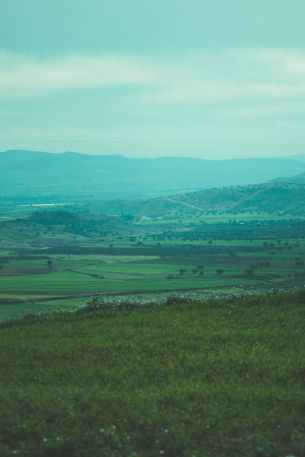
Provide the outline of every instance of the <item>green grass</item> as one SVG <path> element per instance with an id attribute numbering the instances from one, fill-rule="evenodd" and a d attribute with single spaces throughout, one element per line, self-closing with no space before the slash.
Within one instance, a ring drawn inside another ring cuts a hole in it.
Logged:
<path id="1" fill-rule="evenodd" d="M 105 306 L 95 311 L 82 311 L 75 314 L 62 314 L 51 317 L 34 317 L 6 324 L 0 330 L 1 349 L 0 404 L 1 456 L 40 457 L 99 457 L 153 457 L 157 456 L 182 457 L 284 457 L 289 455 L 303 457 L 305 453 L 305 393 L 304 389 L 305 353 L 304 294 L 276 295 L 159 306 L 137 307 L 133 310 Z"/>

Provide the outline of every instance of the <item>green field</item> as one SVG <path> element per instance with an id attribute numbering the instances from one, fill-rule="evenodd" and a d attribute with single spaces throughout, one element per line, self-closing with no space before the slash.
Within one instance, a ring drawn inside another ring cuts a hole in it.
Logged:
<path id="1" fill-rule="evenodd" d="M 156 305 L 131 307 L 97 304 L 75 314 L 60 314 L 47 317 L 33 317 L 5 324 L 0 328 L 1 349 L 0 404 L 1 456 L 40 457 L 79 457 L 96 456 L 119 457 L 153 457 L 161 455 L 175 457 L 284 457 L 289 455 L 303 457 L 305 453 L 305 393 L 304 389 L 305 355 L 304 293 L 295 293 L 230 299 L 201 301 L 163 306 Z"/>
<path id="2" fill-rule="evenodd" d="M 101 231 L 94 215 L 92 227 L 90 218 L 81 219 L 82 235 L 76 222 L 77 216 L 64 213 L 67 223 L 58 225 L 48 224 L 52 213 L 42 213 L 42 217 L 34 214 L 30 220 L 25 217 L 0 224 L 0 319 L 39 312 L 56 310 L 61 306 L 85 304 L 93 295 L 133 294 L 166 294 L 192 291 L 202 295 L 209 291 L 230 293 L 233 287 L 241 291 L 254 292 L 276 288 L 287 289 L 303 286 L 305 277 L 305 225 L 303 219 L 279 218 L 265 214 L 244 213 L 237 215 L 201 214 L 182 218 L 170 217 L 161 221 L 138 219 L 126 225 L 115 222 L 115 232 L 108 231 L 103 237 L 91 230 Z M 37 219 L 47 220 L 48 225 L 37 224 Z M 113 222 L 106 220 L 109 228 Z"/>

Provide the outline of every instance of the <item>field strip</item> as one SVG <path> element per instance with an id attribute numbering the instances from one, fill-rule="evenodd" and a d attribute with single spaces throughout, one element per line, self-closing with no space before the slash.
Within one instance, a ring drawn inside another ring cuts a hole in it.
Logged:
<path id="1" fill-rule="evenodd" d="M 203 292 L 213 290 L 219 290 L 232 289 L 232 285 L 226 285 L 222 286 L 212 286 L 189 288 L 171 289 L 173 288 L 165 289 L 141 289 L 130 291 L 106 292 L 102 292 L 98 293 L 94 292 L 90 292 L 75 294 L 69 294 L 58 296 L 46 296 L 46 298 L 41 297 L 39 298 L 22 299 L 16 298 L 0 298 L 0 305 L 19 304 L 24 304 L 29 302 L 34 303 L 40 303 L 45 302 L 56 301 L 81 298 L 100 297 L 130 296 L 147 294 L 151 294 L 170 293 L 174 295 L 181 292 L 190 292 L 199 291 Z M 11 292 L 7 291 L 4 293 L 8 294 Z M 239 288 L 243 288 L 240 285 Z M 14 294 L 13 290 L 11 293 Z"/>

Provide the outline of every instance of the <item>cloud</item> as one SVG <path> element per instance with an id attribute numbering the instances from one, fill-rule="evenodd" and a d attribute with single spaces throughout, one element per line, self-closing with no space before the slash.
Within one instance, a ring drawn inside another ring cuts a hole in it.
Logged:
<path id="1" fill-rule="evenodd" d="M 106 86 L 128 84 L 145 84 L 153 78 L 149 70 L 144 66 L 143 62 L 139 62 L 136 58 L 127 56 L 105 55 L 86 56 L 78 55 L 71 55 L 55 58 L 37 58 L 30 56 L 12 54 L 2 51 L 0 54 L 0 97 L 5 99 L 24 97 L 33 97 L 56 92 L 80 89 L 96 88 Z"/>
<path id="2" fill-rule="evenodd" d="M 93 55 L 70 55 L 58 57 L 36 57 L 5 52 L 0 52 L 0 98 L 9 100 L 13 99 L 37 97 L 70 91 L 92 90 L 110 86 L 123 86 L 127 88 L 122 96 L 128 105 L 128 98 L 132 97 L 132 101 L 147 107 L 152 104 L 160 106 L 177 105 L 188 105 L 236 102 L 257 100 L 262 102 L 278 100 L 298 100 L 302 102 L 305 95 L 305 53 L 299 50 L 292 50 L 265 48 L 244 48 L 240 49 L 222 49 L 184 52 L 180 54 L 140 55 L 101 54 Z M 141 91 L 136 94 L 127 90 L 131 86 L 141 87 Z"/>
<path id="3" fill-rule="evenodd" d="M 240 83 L 229 83 L 218 81 L 207 81 L 192 81 L 182 84 L 169 86 L 158 89 L 147 94 L 147 98 L 163 101 L 178 103 L 195 103 L 230 100 L 258 98 L 288 98 L 292 97 L 305 96 L 305 84 L 273 83 L 251 83 L 246 82 Z"/>
<path id="4" fill-rule="evenodd" d="M 180 62 L 175 61 L 168 65 L 164 65 L 162 78 L 158 78 L 161 84 L 149 90 L 146 95 L 148 99 L 173 103 L 208 103 L 222 101 L 239 101 L 243 99 L 284 99 L 305 97 L 305 53 L 300 51 L 263 48 L 261 49 L 250 48 L 248 49 L 227 49 L 192 53 L 191 56 L 181 57 Z"/>
<path id="5" fill-rule="evenodd" d="M 16 54 L 0 50 L 0 149 L 22 148 L 57 151 L 62 150 L 74 150 L 98 153 L 126 153 L 130 155 L 196 155 L 231 156 L 298 153 L 304 153 L 305 85 L 305 51 L 293 49 L 251 48 L 188 50 L 178 52 L 123 54 L 110 53 L 86 55 L 74 54 L 55 56 L 39 56 Z"/>
<path id="6" fill-rule="evenodd" d="M 278 117 L 297 116 L 305 116 L 305 107 L 304 103 L 300 102 L 290 103 L 291 102 L 281 103 L 276 102 L 276 103 L 252 105 L 242 106 L 224 109 L 223 114 L 229 118 L 239 118 L 243 119 L 252 118 L 271 118 Z"/>
<path id="7" fill-rule="evenodd" d="M 250 52 L 245 49 L 238 49 L 230 51 L 237 57 L 247 62 L 254 61 L 258 67 L 261 67 L 266 69 L 273 74 L 274 77 L 283 78 L 288 78 L 291 80 L 300 80 L 304 81 L 305 73 L 305 55 L 304 51 L 292 49 L 259 48 L 255 49 L 251 49 Z"/>

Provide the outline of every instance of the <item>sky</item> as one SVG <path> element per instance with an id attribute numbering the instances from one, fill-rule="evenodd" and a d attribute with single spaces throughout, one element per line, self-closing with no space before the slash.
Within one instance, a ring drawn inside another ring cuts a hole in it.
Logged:
<path id="1" fill-rule="evenodd" d="M 55 152 L 70 151 L 98 154 L 121 154 L 132 157 L 186 156 L 218 159 L 273 156 L 293 156 L 305 153 L 305 0 L 32 0 L 0 0 L 0 150 L 25 149 Z"/>

